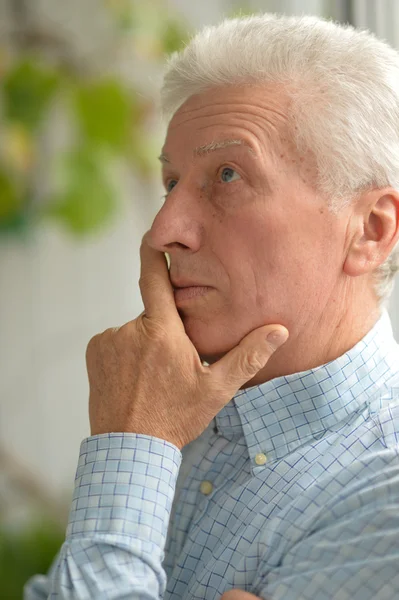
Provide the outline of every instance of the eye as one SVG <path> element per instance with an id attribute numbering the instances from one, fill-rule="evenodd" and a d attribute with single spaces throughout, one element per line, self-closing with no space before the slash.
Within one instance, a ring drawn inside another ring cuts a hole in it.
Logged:
<path id="1" fill-rule="evenodd" d="M 241 178 L 237 171 L 230 167 L 224 167 L 221 173 L 221 177 L 224 183 L 231 183 L 229 182 L 234 181 L 238 178 L 232 180 L 231 177 L 232 177 L 234 173 L 240 180 Z M 166 194 L 162 197 L 164 198 L 170 193 L 177 183 L 177 181 L 175 180 L 169 180 L 169 181 L 166 185 Z"/>
<path id="2" fill-rule="evenodd" d="M 239 174 L 233 169 L 229 167 L 224 167 L 222 170 L 222 175 L 221 173 L 222 180 L 226 183 L 232 182 L 231 181 L 231 179 L 228 179 L 235 173 L 240 178 L 241 178 Z"/>
<path id="3" fill-rule="evenodd" d="M 177 184 L 176 180 L 170 180 L 167 185 L 166 188 L 167 193 L 171 193 L 170 192 L 173 188 L 174 186 L 175 188 L 176 182 Z M 171 188 L 170 185 L 171 183 L 175 183 L 175 186 L 174 184 Z"/>

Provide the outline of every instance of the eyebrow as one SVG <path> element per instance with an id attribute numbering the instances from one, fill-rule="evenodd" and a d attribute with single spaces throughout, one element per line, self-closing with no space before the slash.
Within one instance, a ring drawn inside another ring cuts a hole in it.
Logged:
<path id="1" fill-rule="evenodd" d="M 208 155 L 213 152 L 224 149 L 227 147 L 235 145 L 240 145 L 245 147 L 249 149 L 249 151 L 255 155 L 254 148 L 245 140 L 240 138 L 238 139 L 228 139 L 217 141 L 213 141 L 207 144 L 198 147 L 193 150 L 193 157 L 198 156 L 200 157 Z M 163 163 L 169 163 L 171 162 L 167 155 L 162 152 L 158 159 Z"/>

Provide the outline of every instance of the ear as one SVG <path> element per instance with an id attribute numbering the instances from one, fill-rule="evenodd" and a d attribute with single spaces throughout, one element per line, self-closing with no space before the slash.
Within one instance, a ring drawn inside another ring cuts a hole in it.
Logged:
<path id="1" fill-rule="evenodd" d="M 353 217 L 355 223 L 353 237 L 349 247 L 343 269 L 346 274 L 353 277 L 373 272 L 388 257 L 399 238 L 399 192 L 390 187 L 365 193 L 356 202 L 356 207 Z"/>

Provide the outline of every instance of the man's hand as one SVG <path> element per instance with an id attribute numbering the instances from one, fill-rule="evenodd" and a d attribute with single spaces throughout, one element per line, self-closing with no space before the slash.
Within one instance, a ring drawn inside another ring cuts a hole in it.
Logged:
<path id="1" fill-rule="evenodd" d="M 110 328 L 92 338 L 88 344 L 86 352 L 86 361 L 90 388 L 89 409 L 91 435 L 112 432 L 128 432 L 145 434 L 169 441 L 180 449 L 202 433 L 217 413 L 227 404 L 242 385 L 253 377 L 264 366 L 277 347 L 286 341 L 289 332 L 281 325 L 267 325 L 250 332 L 240 343 L 221 359 L 210 366 L 203 365 L 196 349 L 185 332 L 184 326 L 176 307 L 165 256 L 148 245 L 144 236 L 140 249 L 141 261 L 141 274 L 139 283 L 145 311 L 134 320 L 127 323 L 118 329 Z M 282 338 L 267 341 L 266 336 L 276 329 L 282 333 Z"/>
<path id="2" fill-rule="evenodd" d="M 242 591 L 237 589 L 238 590 L 230 590 L 226 592 L 221 596 L 220 600 L 262 600 L 261 598 L 254 595 L 250 593 Z"/>

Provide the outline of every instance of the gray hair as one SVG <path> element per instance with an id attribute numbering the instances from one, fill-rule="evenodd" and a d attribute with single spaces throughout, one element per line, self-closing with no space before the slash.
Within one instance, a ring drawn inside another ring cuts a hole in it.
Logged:
<path id="1" fill-rule="evenodd" d="M 265 13 L 224 20 L 218 25 L 205 27 L 192 38 L 183 50 L 173 53 L 167 61 L 160 97 L 160 108 L 163 119 L 169 121 L 178 108 L 191 96 L 214 87 L 240 85 L 281 84 L 290 99 L 289 129 L 294 148 L 298 153 L 311 152 L 317 168 L 315 187 L 326 198 L 329 209 L 336 214 L 360 193 L 368 189 L 390 186 L 399 189 L 399 53 L 385 42 L 376 38 L 374 34 L 312 16 L 297 17 Z M 399 269 L 399 243 L 388 257 L 374 272 L 374 289 L 381 306 L 386 306 L 394 286 L 394 275 Z"/>

